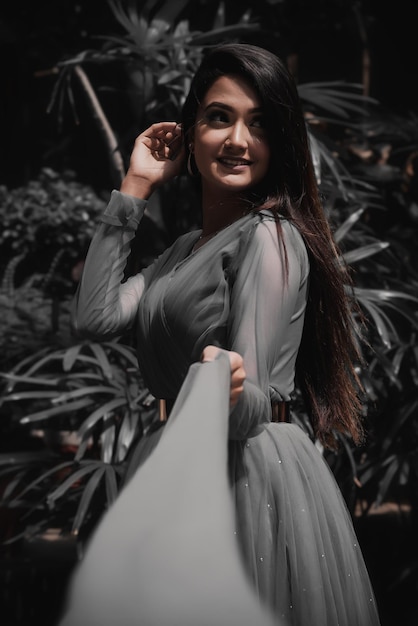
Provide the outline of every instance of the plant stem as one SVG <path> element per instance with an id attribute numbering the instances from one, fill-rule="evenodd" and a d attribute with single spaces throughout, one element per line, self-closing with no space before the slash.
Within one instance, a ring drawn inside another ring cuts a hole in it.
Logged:
<path id="1" fill-rule="evenodd" d="M 95 119 L 108 147 L 111 162 L 112 176 L 115 186 L 119 187 L 125 175 L 125 168 L 123 158 L 119 148 L 117 140 L 106 116 L 89 79 L 82 67 L 75 64 L 74 71 L 87 95 Z"/>

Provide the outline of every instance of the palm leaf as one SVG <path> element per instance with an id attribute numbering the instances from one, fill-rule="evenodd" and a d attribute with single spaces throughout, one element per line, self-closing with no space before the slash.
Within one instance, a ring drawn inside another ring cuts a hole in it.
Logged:
<path id="1" fill-rule="evenodd" d="M 359 466 L 359 472 L 360 480 L 363 486 L 365 486 L 388 466 L 390 466 L 393 461 L 396 457 L 396 455 L 392 455 L 380 461 L 378 465 L 372 462 L 364 465 L 364 467 Z"/>
<path id="2" fill-rule="evenodd" d="M 116 409 L 122 406 L 126 405 L 126 398 L 116 398 L 106 403 L 97 409 L 86 418 L 79 428 L 78 433 L 79 439 L 84 439 L 85 435 L 89 432 L 98 421 L 108 414 L 112 413 Z"/>
<path id="3" fill-rule="evenodd" d="M 136 433 L 139 419 L 139 415 L 138 412 L 131 413 L 129 410 L 125 411 L 125 412 L 119 432 L 116 446 L 115 457 L 115 462 L 121 462 L 124 460 Z"/>
<path id="4" fill-rule="evenodd" d="M 138 368 L 138 363 L 137 358 L 135 353 L 132 349 L 115 342 L 108 346 L 113 350 L 120 353 L 128 361 L 136 368 Z"/>
<path id="5" fill-rule="evenodd" d="M 110 394 L 114 395 L 117 390 L 113 387 L 101 385 L 97 385 L 95 386 L 84 386 L 81 388 L 63 393 L 55 397 L 52 401 L 53 405 L 54 404 L 71 401 L 77 398 L 89 395 L 102 394 Z"/>
<path id="6" fill-rule="evenodd" d="M 95 471 L 99 467 L 101 467 L 101 463 L 97 461 L 90 461 L 81 467 L 69 476 L 54 490 L 48 494 L 47 498 L 47 502 L 49 506 L 53 506 L 56 500 L 63 496 L 72 486 L 83 478 L 87 475 Z"/>
<path id="7" fill-rule="evenodd" d="M 375 242 L 375 243 L 362 246 L 354 250 L 344 253 L 343 256 L 344 260 L 347 265 L 351 265 L 365 258 L 368 258 L 374 255 L 387 248 L 390 244 L 387 242 Z"/>
<path id="8" fill-rule="evenodd" d="M 49 471 L 44 472 L 23 489 L 23 490 L 19 495 L 19 500 L 24 495 L 34 489 L 38 485 L 46 479 L 60 471 L 64 469 L 73 465 L 73 461 L 68 461 L 59 464 L 48 470 Z M 10 501 L 11 503 L 15 501 L 17 496 Z"/>
<path id="9" fill-rule="evenodd" d="M 384 345 L 389 348 L 393 345 L 391 340 L 393 336 L 397 337 L 397 332 L 390 319 L 376 306 L 366 299 L 361 299 L 360 303 L 367 311 L 370 315 L 373 321 L 379 335 Z"/>
<path id="10" fill-rule="evenodd" d="M 405 292 L 400 291 L 388 288 L 386 289 L 367 289 L 359 287 L 356 287 L 356 291 L 360 296 L 364 295 L 368 300 L 385 302 L 389 302 L 394 299 L 403 299 L 418 303 L 418 297 L 412 295 Z"/>
<path id="11" fill-rule="evenodd" d="M 101 435 L 101 459 L 103 462 L 108 464 L 112 462 L 113 453 L 116 435 L 116 429 L 115 424 L 113 419 L 108 418 L 104 420 L 104 426 Z"/>
<path id="12" fill-rule="evenodd" d="M 71 412 L 77 411 L 91 405 L 95 400 L 92 398 L 85 398 L 80 400 L 68 403 L 60 406 L 47 409 L 34 413 L 28 415 L 20 419 L 20 424 L 25 424 L 32 423 L 48 419 L 57 415 L 63 415 L 67 414 Z"/>
<path id="13" fill-rule="evenodd" d="M 97 343 L 93 343 L 89 346 L 96 357 L 106 379 L 110 381 L 113 377 L 113 371 L 112 366 L 103 347 Z"/>
<path id="14" fill-rule="evenodd" d="M 379 505 L 381 504 L 387 495 L 389 489 L 396 477 L 401 471 L 402 463 L 398 456 L 391 456 L 391 462 L 384 476 L 379 483 L 377 496 L 376 499 L 376 504 Z"/>
<path id="15" fill-rule="evenodd" d="M 363 214 L 367 206 L 363 205 L 349 216 L 334 232 L 334 238 L 337 244 L 344 238 L 347 234 L 358 221 Z"/>
<path id="16" fill-rule="evenodd" d="M 118 496 L 118 484 L 116 479 L 116 475 L 115 468 L 111 465 L 107 465 L 105 469 L 106 472 L 105 477 L 106 493 L 108 505 L 109 506 L 115 501 Z"/>
<path id="17" fill-rule="evenodd" d="M 63 359 L 63 369 L 66 373 L 70 371 L 74 365 L 78 357 L 83 346 L 83 344 L 76 344 L 68 349 L 65 353 Z"/>
<path id="18" fill-rule="evenodd" d="M 17 472 L 13 478 L 7 482 L 7 483 L 2 495 L 2 501 L 6 501 L 10 499 L 13 493 L 20 485 L 23 480 L 27 474 L 28 468 L 26 467 L 23 471 Z"/>
<path id="19" fill-rule="evenodd" d="M 72 532 L 77 535 L 83 523 L 91 502 L 92 498 L 95 493 L 100 482 L 105 472 L 105 467 L 101 466 L 94 471 L 92 475 L 84 486 L 82 494 L 72 526 Z"/>
<path id="20" fill-rule="evenodd" d="M 55 391 L 41 390 L 43 391 L 28 391 L 16 392 L 9 394 L 3 398 L 3 401 L 18 401 L 32 399 L 32 400 L 41 399 L 53 399 L 59 397 L 59 390 Z"/>
<path id="21" fill-rule="evenodd" d="M 24 383 L 40 385 L 45 386 L 56 386 L 60 379 L 39 378 L 35 378 L 30 376 L 24 376 L 10 373 L 0 372 L 0 376 L 15 383 Z M 9 392 L 13 389 L 14 385 L 7 388 L 7 392 Z"/>
<path id="22" fill-rule="evenodd" d="M 53 352 L 49 354 L 42 358 L 26 370 L 25 375 L 29 376 L 38 371 L 42 369 L 45 365 L 54 363 L 54 362 L 62 360 L 62 354 L 59 352 Z"/>

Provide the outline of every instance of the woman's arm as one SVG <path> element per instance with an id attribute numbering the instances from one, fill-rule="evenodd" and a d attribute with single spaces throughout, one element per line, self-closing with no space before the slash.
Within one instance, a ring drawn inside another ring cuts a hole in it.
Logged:
<path id="1" fill-rule="evenodd" d="M 73 301 L 72 316 L 72 323 L 75 333 L 81 336 L 93 338 L 103 338 L 118 335 L 132 324 L 144 286 L 143 274 L 139 274 L 122 283 L 125 267 L 130 250 L 131 242 L 135 235 L 135 231 L 144 213 L 147 202 L 113 190 L 109 204 L 101 218 L 102 222 L 92 239 L 85 262 L 82 276 Z"/>
<path id="2" fill-rule="evenodd" d="M 299 340 L 299 336 L 292 338 L 291 321 L 303 317 L 305 302 L 301 307 L 299 293 L 302 285 L 306 286 L 308 271 L 308 261 L 304 245 L 296 229 L 287 222 L 282 221 L 282 234 L 286 252 L 278 239 L 275 220 L 264 219 L 255 226 L 254 233 L 239 255 L 237 272 L 231 291 L 231 308 L 229 332 L 229 348 L 242 356 L 246 377 L 242 391 L 230 414 L 230 438 L 244 439 L 257 424 L 271 420 L 271 404 L 269 388 L 272 381 L 280 377 L 279 365 L 283 356 L 283 348 Z"/>
<path id="3" fill-rule="evenodd" d="M 121 193 L 113 190 L 109 204 L 101 220 L 102 222 L 91 243 L 86 259 L 82 277 L 74 299 L 72 318 L 72 324 L 75 332 L 81 336 L 107 338 L 120 334 L 132 324 L 145 286 L 144 274 L 140 274 L 122 282 L 132 239 L 144 213 L 146 201 L 157 187 L 179 174 L 184 156 L 181 129 L 175 122 L 162 122 L 153 125 L 137 137 L 130 161 L 130 166 L 121 186 Z"/>

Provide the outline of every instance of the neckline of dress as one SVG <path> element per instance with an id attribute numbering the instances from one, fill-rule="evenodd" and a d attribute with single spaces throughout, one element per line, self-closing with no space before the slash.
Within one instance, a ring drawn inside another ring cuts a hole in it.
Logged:
<path id="1" fill-rule="evenodd" d="M 196 248 L 196 245 L 202 240 L 201 229 L 200 230 L 200 235 L 194 240 L 191 248 L 187 256 L 187 258 L 197 253 L 201 249 L 203 248 L 212 241 L 216 239 L 218 235 L 227 231 L 232 227 L 243 221 L 246 218 L 253 214 L 253 211 L 249 211 L 240 217 L 229 224 L 218 230 L 206 237 L 206 241 Z"/>

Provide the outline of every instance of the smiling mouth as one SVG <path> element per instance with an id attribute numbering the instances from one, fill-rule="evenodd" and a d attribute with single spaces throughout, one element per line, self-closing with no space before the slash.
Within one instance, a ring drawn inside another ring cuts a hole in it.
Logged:
<path id="1" fill-rule="evenodd" d="M 244 159 L 235 159 L 228 157 L 221 157 L 217 159 L 221 164 L 226 166 L 229 167 L 250 166 L 252 162 Z"/>

